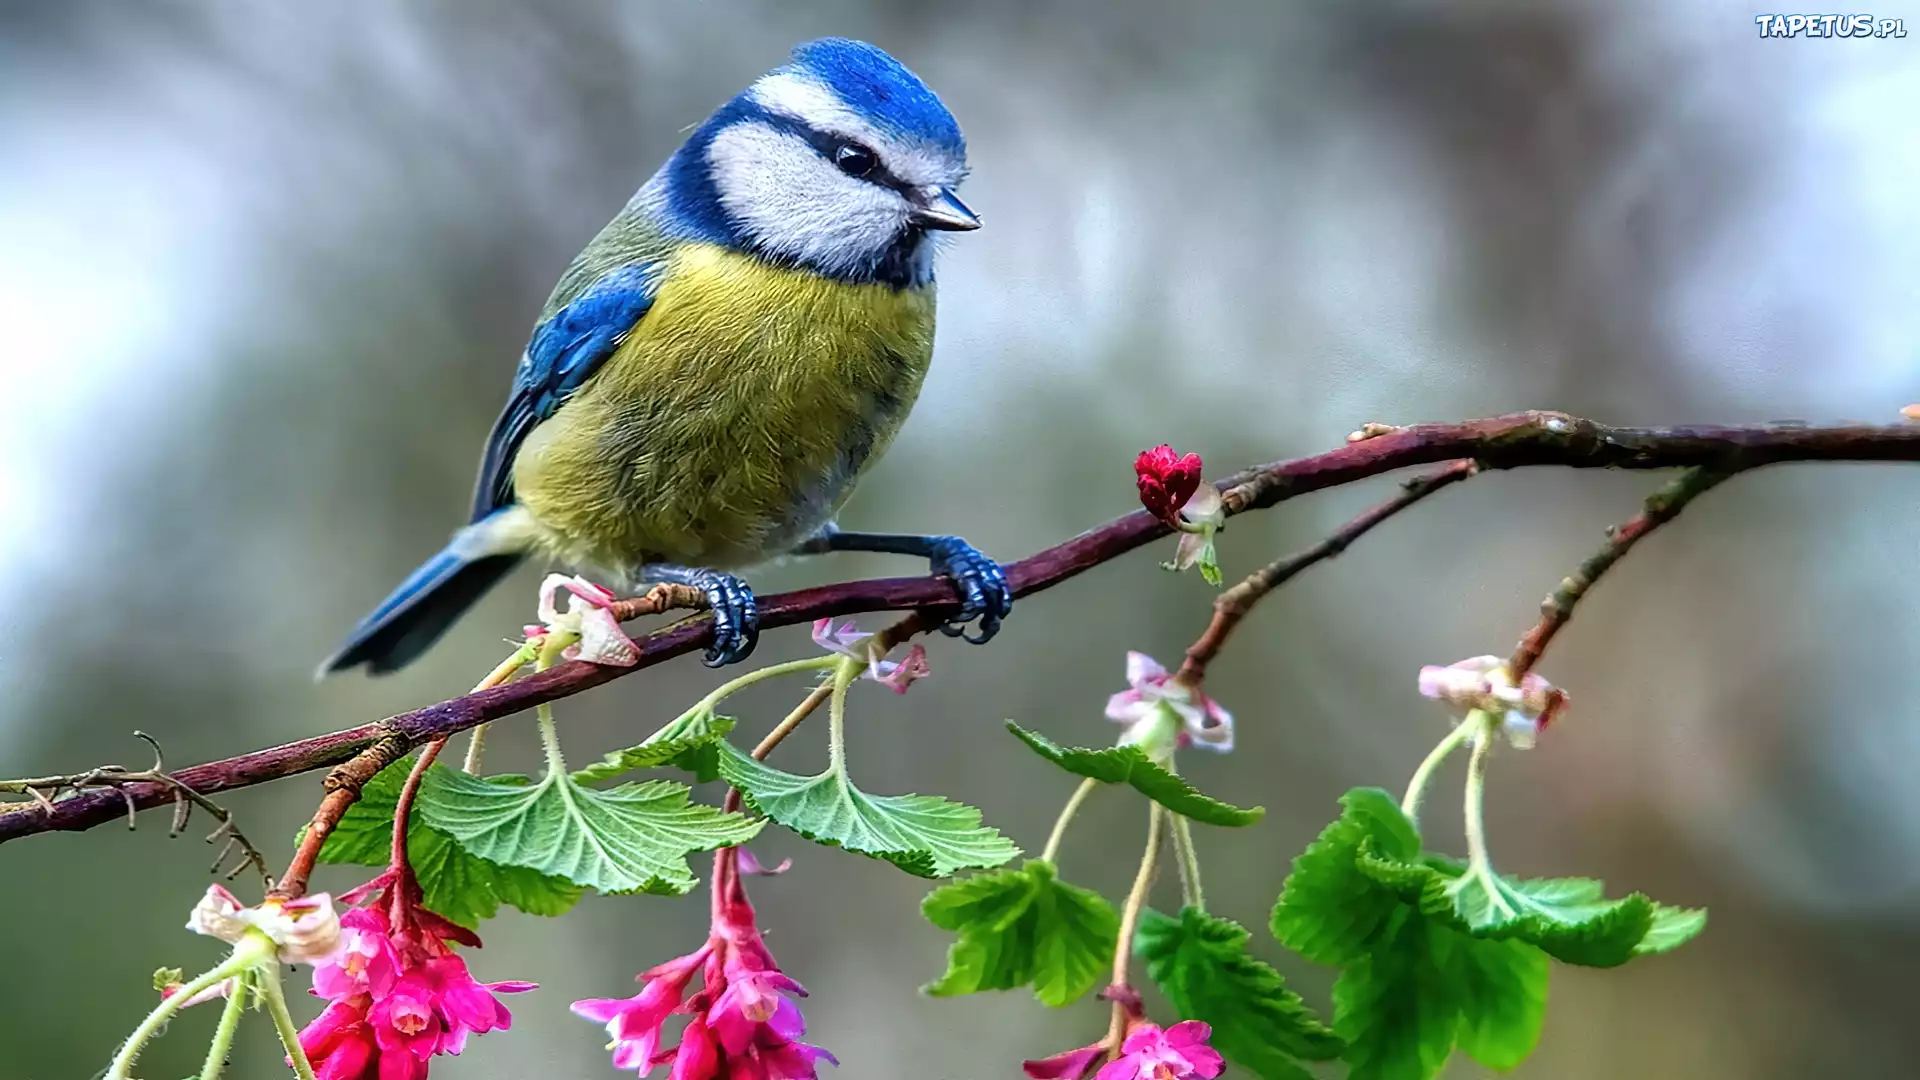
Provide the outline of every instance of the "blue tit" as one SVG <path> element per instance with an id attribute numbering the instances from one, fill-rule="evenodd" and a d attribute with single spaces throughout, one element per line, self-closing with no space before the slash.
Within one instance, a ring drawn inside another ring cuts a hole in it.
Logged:
<path id="1" fill-rule="evenodd" d="M 981 222 L 954 193 L 967 171 L 965 140 L 952 114 L 921 80 L 877 46 L 825 38 L 796 48 L 790 60 L 714 111 L 567 268 L 542 312 L 484 449 L 469 523 L 381 603 L 322 666 L 322 674 L 363 665 L 378 674 L 410 663 L 524 557 L 543 557 L 628 589 L 666 581 L 700 589 L 711 605 L 715 633 L 707 664 L 736 663 L 756 646 L 758 615 L 753 592 L 732 573 L 784 554 L 853 550 L 921 556 L 955 582 L 962 603 L 944 631 L 984 642 L 1010 611 L 1012 596 L 1001 567 L 957 537 L 843 532 L 832 521 L 862 474 L 886 450 L 917 398 L 931 358 L 935 321 L 934 232 L 975 230 Z"/>

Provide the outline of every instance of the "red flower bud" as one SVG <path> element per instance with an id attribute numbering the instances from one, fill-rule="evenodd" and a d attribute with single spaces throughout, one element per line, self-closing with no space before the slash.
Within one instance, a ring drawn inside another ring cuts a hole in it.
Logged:
<path id="1" fill-rule="evenodd" d="M 1139 454 L 1134 464 L 1141 503 L 1153 515 L 1173 527 L 1178 527 L 1178 513 L 1194 495 L 1201 482 L 1202 459 L 1192 452 L 1180 457 L 1169 445 L 1163 444 Z"/>

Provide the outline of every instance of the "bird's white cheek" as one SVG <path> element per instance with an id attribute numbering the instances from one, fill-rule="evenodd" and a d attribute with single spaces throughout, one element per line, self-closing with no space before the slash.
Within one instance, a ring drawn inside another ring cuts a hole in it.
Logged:
<path id="1" fill-rule="evenodd" d="M 849 271 L 872 262 L 896 242 L 910 209 L 897 192 L 847 176 L 829 163 L 801 138 L 760 124 L 742 124 L 718 133 L 709 148 L 709 159 L 721 204 L 759 245 L 769 251 L 828 271 Z"/>

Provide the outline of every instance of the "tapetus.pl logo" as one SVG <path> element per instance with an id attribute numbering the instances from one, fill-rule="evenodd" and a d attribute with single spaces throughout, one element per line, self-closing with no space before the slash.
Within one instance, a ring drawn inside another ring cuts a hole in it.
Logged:
<path id="1" fill-rule="evenodd" d="M 1760 14 L 1755 16 L 1760 37 L 1797 38 L 1905 38 L 1904 18 L 1876 18 L 1869 14 L 1830 14 Z"/>

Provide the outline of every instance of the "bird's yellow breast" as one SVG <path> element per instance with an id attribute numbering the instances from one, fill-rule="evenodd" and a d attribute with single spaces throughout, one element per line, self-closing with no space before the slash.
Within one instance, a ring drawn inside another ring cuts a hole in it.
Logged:
<path id="1" fill-rule="evenodd" d="M 846 284 L 711 245 L 691 244 L 673 254 L 650 310 L 598 372 L 530 435 L 514 463 L 514 487 L 544 546 L 563 560 L 622 576 L 646 561 L 718 567 L 745 565 L 781 553 L 830 520 L 865 467 L 883 452 L 916 399 L 931 356 L 934 321 L 933 290 Z"/>

